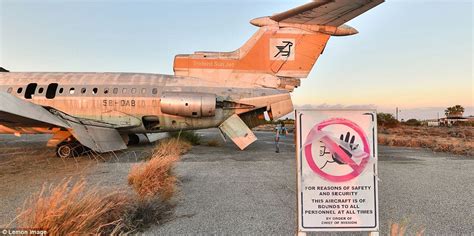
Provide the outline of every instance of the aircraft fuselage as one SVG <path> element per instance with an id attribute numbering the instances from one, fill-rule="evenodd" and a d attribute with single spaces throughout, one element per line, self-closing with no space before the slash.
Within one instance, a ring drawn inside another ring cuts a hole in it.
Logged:
<path id="1" fill-rule="evenodd" d="M 233 114 L 239 114 L 267 106 L 276 101 L 289 98 L 288 92 L 283 90 L 245 87 L 225 87 L 224 84 L 187 77 L 155 74 L 133 73 L 52 73 L 27 72 L 23 73 L 0 73 L 0 92 L 5 92 L 38 105 L 55 109 L 72 116 L 104 122 L 118 127 L 123 126 L 121 133 L 148 133 L 207 128 L 216 127 Z M 178 93 L 215 94 L 217 102 L 214 114 L 210 116 L 185 117 L 180 115 L 166 114 L 161 111 L 163 93 Z M 52 130 L 39 127 L 0 126 L 0 133 L 52 133 Z M 245 106 L 241 105 L 242 99 L 246 99 Z"/>

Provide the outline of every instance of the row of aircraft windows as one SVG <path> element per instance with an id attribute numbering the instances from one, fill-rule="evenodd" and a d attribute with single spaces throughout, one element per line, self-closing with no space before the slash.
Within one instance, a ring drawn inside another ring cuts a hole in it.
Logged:
<path id="1" fill-rule="evenodd" d="M 68 94 L 72 95 L 76 94 L 76 88 L 72 87 L 67 89 L 63 88 L 62 87 L 58 89 L 58 83 L 52 83 L 47 86 L 46 93 L 46 98 L 52 99 L 58 94 Z M 135 88 L 105 88 L 102 90 L 103 94 L 110 94 L 108 93 L 117 94 L 126 94 L 130 91 L 131 94 L 138 94 L 136 93 L 147 94 L 147 88 L 143 88 L 139 89 Z M 38 95 L 39 94 L 43 94 L 45 88 L 40 87 L 36 90 L 38 86 L 36 83 L 31 83 L 26 86 L 24 97 L 27 99 L 31 99 L 37 91 Z M 99 89 L 95 87 L 90 90 L 93 95 L 99 94 Z M 84 87 L 80 89 L 80 94 L 86 94 L 89 88 Z M 153 95 L 156 95 L 158 92 L 157 88 L 153 88 L 151 91 Z M 19 87 L 16 92 L 20 95 L 23 91 L 23 87 Z M 7 93 L 12 93 L 13 89 L 12 87 L 7 89 Z"/>

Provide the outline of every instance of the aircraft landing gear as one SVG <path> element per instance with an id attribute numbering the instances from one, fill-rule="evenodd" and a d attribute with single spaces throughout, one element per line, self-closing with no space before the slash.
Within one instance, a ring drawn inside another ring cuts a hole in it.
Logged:
<path id="1" fill-rule="evenodd" d="M 66 142 L 58 145 L 56 149 L 56 153 L 57 157 L 64 158 L 68 158 L 80 156 L 82 154 L 86 151 L 85 147 L 83 146 L 78 142 Z"/>
<path id="2" fill-rule="evenodd" d="M 136 145 L 140 143 L 140 139 L 138 135 L 134 134 L 129 134 L 128 137 L 128 145 Z"/>

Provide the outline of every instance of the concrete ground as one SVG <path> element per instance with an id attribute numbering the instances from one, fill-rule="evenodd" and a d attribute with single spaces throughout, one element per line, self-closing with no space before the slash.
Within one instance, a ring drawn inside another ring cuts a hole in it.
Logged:
<path id="1" fill-rule="evenodd" d="M 176 172 L 180 179 L 180 192 L 176 198 L 176 205 L 174 217 L 163 225 L 153 227 L 145 234 L 266 234 L 293 235 L 295 231 L 296 186 L 293 136 L 289 136 L 282 140 L 281 153 L 274 153 L 273 134 L 265 132 L 255 132 L 259 140 L 244 151 L 238 151 L 231 142 L 223 143 L 215 129 L 198 132 L 204 137 L 203 145 L 194 147 L 177 165 Z M 410 224 L 409 235 L 424 226 L 427 234 L 457 235 L 474 233 L 472 223 L 474 208 L 473 178 L 474 157 L 462 157 L 420 149 L 394 148 L 380 146 L 379 151 L 379 206 L 382 235 L 387 235 L 388 223 L 406 221 Z M 15 215 L 15 211 L 31 193 L 39 190 L 44 183 L 55 183 L 66 177 L 84 176 L 89 183 L 118 188 L 127 188 L 126 177 L 131 165 L 141 161 L 150 151 L 151 145 L 136 146 L 126 151 L 110 155 L 63 160 L 54 157 L 54 149 L 46 148 L 44 144 L 49 136 L 23 136 L 22 138 L 0 135 L 0 182 L 2 186 L 0 197 L 0 225 L 6 225 Z M 208 140 L 219 140 L 222 145 L 215 147 L 205 146 Z"/>
<path id="2" fill-rule="evenodd" d="M 177 218 L 161 226 L 156 226 L 147 233 L 154 234 L 221 234 L 225 233 L 238 234 L 265 234 L 294 235 L 296 225 L 296 204 L 295 155 L 292 134 L 281 141 L 281 153 L 274 153 L 272 132 L 255 132 L 259 140 L 245 151 L 237 151 L 231 142 L 219 147 L 198 146 L 193 148 L 190 153 L 184 156 L 176 171 L 182 180 L 181 191 L 175 213 Z M 387 235 L 390 222 L 409 222 L 408 236 L 425 227 L 427 235 L 438 234 L 448 235 L 470 234 L 474 233 L 473 225 L 474 199 L 474 158 L 455 156 L 443 153 L 435 153 L 422 149 L 393 148 L 381 146 L 379 150 L 379 190 L 381 235 Z M 206 131 L 201 133 L 208 139 L 220 139 L 219 134 L 214 131 Z"/>

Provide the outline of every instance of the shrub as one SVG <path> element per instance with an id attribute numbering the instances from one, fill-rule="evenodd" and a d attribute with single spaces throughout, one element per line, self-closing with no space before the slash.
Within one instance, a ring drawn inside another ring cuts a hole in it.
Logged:
<path id="1" fill-rule="evenodd" d="M 131 200 L 129 196 L 118 191 L 114 191 L 106 193 L 101 191 L 96 187 L 89 190 L 85 190 L 86 181 L 80 180 L 68 187 L 71 183 L 71 179 L 64 181 L 55 187 L 51 186 L 47 189 L 44 185 L 40 192 L 36 193 L 26 201 L 22 209 L 16 219 L 16 227 L 23 228 L 29 228 L 46 229 L 49 235 L 61 235 L 72 234 L 76 235 L 95 234 L 109 234 L 115 228 L 122 223 L 122 217 L 130 206 Z"/>
<path id="2" fill-rule="evenodd" d="M 394 118 L 392 114 L 386 113 L 377 113 L 377 123 L 379 126 L 383 126 L 389 128 L 393 128 L 398 126 L 399 122 L 399 121 Z"/>
<path id="3" fill-rule="evenodd" d="M 421 126 L 422 123 L 416 119 L 410 119 L 405 122 L 403 123 L 409 126 Z"/>
<path id="4" fill-rule="evenodd" d="M 150 227 L 151 225 L 164 223 L 172 214 L 173 205 L 168 202 L 163 201 L 159 198 L 146 198 L 142 199 L 137 199 L 133 203 L 132 207 L 130 207 L 123 217 L 123 223 L 116 228 L 116 231 L 121 232 L 125 232 L 142 231 Z"/>
<path id="5" fill-rule="evenodd" d="M 211 139 L 213 140 L 209 140 L 207 143 L 207 146 L 214 147 L 220 146 L 220 144 L 219 140 L 215 139 Z"/>
<path id="6" fill-rule="evenodd" d="M 170 138 L 168 139 L 160 140 L 153 150 L 152 153 L 151 157 L 163 157 L 171 155 L 181 155 L 186 153 L 191 148 L 191 144 L 187 141 L 182 139 L 174 138 Z"/>
<path id="7" fill-rule="evenodd" d="M 193 145 L 199 145 L 201 142 L 201 137 L 193 131 L 180 131 L 178 132 L 171 132 L 170 135 L 171 137 L 176 138 L 180 140 L 184 140 L 187 141 Z"/>
<path id="8" fill-rule="evenodd" d="M 159 197 L 163 201 L 169 200 L 173 195 L 175 191 L 175 184 L 177 180 L 171 173 L 173 165 L 179 160 L 179 155 L 169 155 L 167 156 L 156 156 L 146 162 L 133 166 L 128 176 L 128 182 L 139 196 L 143 199 L 144 198 Z"/>

